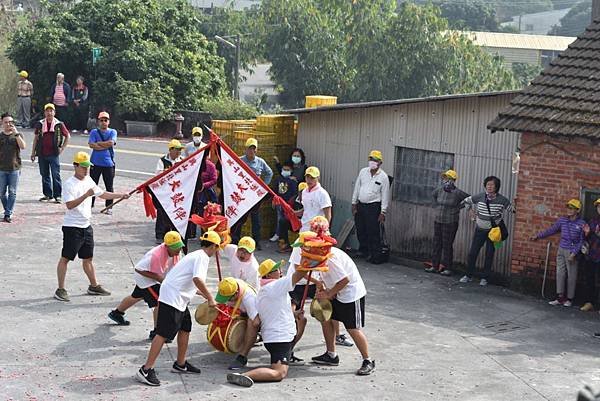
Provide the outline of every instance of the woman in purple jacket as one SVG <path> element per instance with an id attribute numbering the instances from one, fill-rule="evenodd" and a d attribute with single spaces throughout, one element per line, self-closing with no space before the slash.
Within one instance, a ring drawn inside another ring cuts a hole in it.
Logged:
<path id="1" fill-rule="evenodd" d="M 549 303 L 551 305 L 562 305 L 566 307 L 570 307 L 574 298 L 577 280 L 577 256 L 580 252 L 584 241 L 584 229 L 586 222 L 578 216 L 581 209 L 581 202 L 577 199 L 571 199 L 566 203 L 567 215 L 559 218 L 556 223 L 546 230 L 539 233 L 531 238 L 532 241 L 548 237 L 560 231 L 561 235 L 557 255 L 556 285 L 557 289 L 557 298 Z M 566 298 L 565 295 L 565 280 L 567 280 Z"/>

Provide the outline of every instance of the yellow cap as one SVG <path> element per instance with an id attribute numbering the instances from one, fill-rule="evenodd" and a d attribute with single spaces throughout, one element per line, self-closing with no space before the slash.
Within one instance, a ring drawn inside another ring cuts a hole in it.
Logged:
<path id="1" fill-rule="evenodd" d="M 308 186 L 309 185 L 305 182 L 301 182 L 298 186 L 298 191 L 302 191 L 306 189 Z"/>
<path id="2" fill-rule="evenodd" d="M 599 198 L 594 202 L 594 206 L 598 206 L 596 205 L 600 204 L 600 198 Z"/>
<path id="3" fill-rule="evenodd" d="M 320 172 L 318 168 L 314 166 L 311 166 L 306 169 L 305 175 L 308 175 L 312 177 L 313 178 L 319 178 L 320 176 Z"/>
<path id="4" fill-rule="evenodd" d="M 44 106 L 44 110 L 45 110 L 49 108 L 50 108 L 54 110 L 55 110 L 55 105 L 52 103 L 48 103 Z"/>
<path id="5" fill-rule="evenodd" d="M 248 236 L 245 236 L 240 239 L 237 246 L 245 250 L 250 253 L 254 253 L 256 246 L 254 239 Z"/>
<path id="6" fill-rule="evenodd" d="M 581 202 L 577 199 L 572 199 L 568 201 L 566 205 L 575 209 L 580 210 L 581 208 Z"/>
<path id="7" fill-rule="evenodd" d="M 309 224 L 310 228 L 311 231 L 315 233 L 321 233 L 328 232 L 329 228 L 329 221 L 323 216 L 315 216 L 314 218 L 310 220 Z"/>
<path id="8" fill-rule="evenodd" d="M 488 237 L 492 242 L 497 243 L 501 242 L 502 241 L 502 237 L 500 228 L 498 227 L 493 227 L 488 233 Z"/>
<path id="9" fill-rule="evenodd" d="M 258 143 L 256 139 L 254 138 L 248 138 L 245 143 L 245 147 L 248 148 L 252 146 L 255 146 L 253 147 L 257 148 Z"/>
<path id="10" fill-rule="evenodd" d="M 28 76 L 28 72 L 24 70 L 23 70 L 19 72 L 19 76 L 25 78 L 29 77 Z"/>
<path id="11" fill-rule="evenodd" d="M 238 284 L 237 280 L 232 277 L 225 277 L 218 285 L 218 292 L 216 297 L 214 298 L 217 303 L 223 304 L 230 300 L 230 299 L 238 290 Z"/>
<path id="12" fill-rule="evenodd" d="M 164 236 L 164 243 L 165 245 L 173 250 L 178 250 L 182 248 L 183 248 L 184 244 L 182 240 L 181 235 L 176 231 L 168 231 Z"/>
<path id="13" fill-rule="evenodd" d="M 183 146 L 180 141 L 176 139 L 172 139 L 168 144 L 168 149 L 183 149 Z"/>
<path id="14" fill-rule="evenodd" d="M 219 235 L 214 231 L 206 231 L 199 239 L 202 241 L 207 241 L 212 243 L 216 245 L 220 245 L 221 241 L 221 239 Z"/>
<path id="15" fill-rule="evenodd" d="M 89 167 L 94 165 L 90 162 L 90 157 L 88 153 L 81 151 L 75 154 L 73 159 L 73 163 L 75 163 L 82 167 Z"/>
<path id="16" fill-rule="evenodd" d="M 192 136 L 201 136 L 203 132 L 201 128 L 199 127 L 193 127 L 192 132 Z"/>
<path id="17" fill-rule="evenodd" d="M 456 172 L 456 171 L 449 169 L 451 170 L 448 170 L 441 175 L 444 177 L 449 178 L 455 181 L 457 180 L 458 176 Z"/>
<path id="18" fill-rule="evenodd" d="M 276 262 L 271 259 L 265 259 L 259 266 L 258 272 L 261 277 L 265 277 L 266 276 L 270 273 L 280 268 L 283 261 Z"/>
<path id="19" fill-rule="evenodd" d="M 369 158 L 372 158 L 378 161 L 383 161 L 383 159 L 381 151 L 377 150 L 372 150 L 369 154 Z"/>

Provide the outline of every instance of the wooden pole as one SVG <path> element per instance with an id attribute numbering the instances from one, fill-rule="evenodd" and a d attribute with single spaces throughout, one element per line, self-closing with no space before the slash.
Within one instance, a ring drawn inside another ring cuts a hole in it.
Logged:
<path id="1" fill-rule="evenodd" d="M 107 206 L 100 211 L 100 213 L 102 213 L 109 209 L 110 209 L 122 201 L 126 199 L 124 198 L 120 198 L 111 204 L 112 205 Z M 130 196 L 136 193 L 140 191 L 137 189 L 135 189 L 127 194 Z"/>
<path id="2" fill-rule="evenodd" d="M 217 267 L 217 268 L 219 283 L 222 279 L 222 277 L 220 265 L 219 251 L 217 251 L 215 255 Z"/>

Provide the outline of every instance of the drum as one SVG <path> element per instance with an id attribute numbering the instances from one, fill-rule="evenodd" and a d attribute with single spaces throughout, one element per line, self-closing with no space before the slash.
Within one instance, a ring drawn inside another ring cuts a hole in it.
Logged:
<path id="1" fill-rule="evenodd" d="M 247 318 L 238 317 L 233 319 L 228 319 L 227 324 L 220 324 L 216 320 L 210 323 L 207 330 L 207 340 L 216 350 L 231 354 L 236 354 L 242 350 L 247 324 Z"/>

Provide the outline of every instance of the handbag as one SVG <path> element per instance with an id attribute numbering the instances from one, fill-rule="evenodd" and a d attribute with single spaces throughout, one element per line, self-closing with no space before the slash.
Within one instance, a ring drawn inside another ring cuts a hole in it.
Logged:
<path id="1" fill-rule="evenodd" d="M 496 223 L 493 217 L 491 217 L 492 215 L 490 207 L 489 201 L 486 197 L 486 204 L 491 221 L 492 228 L 496 227 L 500 228 L 501 236 L 501 240 L 504 241 L 508 238 L 509 234 L 506 225 L 502 219 L 499 224 Z"/>

